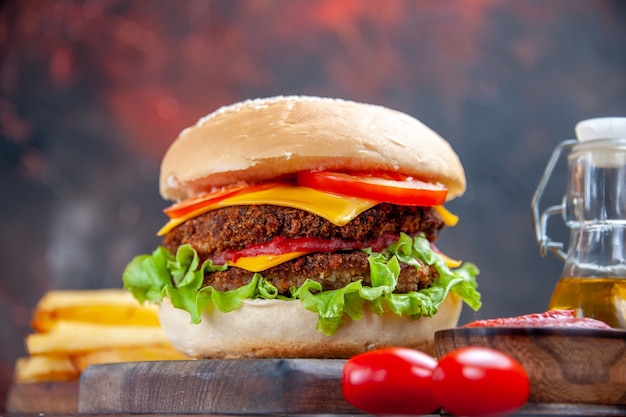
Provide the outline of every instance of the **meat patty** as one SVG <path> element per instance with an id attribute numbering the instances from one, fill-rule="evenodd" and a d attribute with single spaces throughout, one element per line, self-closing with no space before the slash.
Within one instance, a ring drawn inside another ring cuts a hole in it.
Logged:
<path id="1" fill-rule="evenodd" d="M 362 280 L 364 285 L 371 285 L 368 255 L 359 251 L 326 254 L 320 253 L 306 255 L 265 270 L 260 274 L 277 288 L 280 294 L 288 294 L 291 286 L 299 287 L 308 279 L 322 283 L 322 290 L 333 290 L 345 287 L 352 281 Z M 418 269 L 412 266 L 401 264 L 401 270 L 394 293 L 404 293 L 429 287 L 438 276 L 436 269 L 419 261 L 421 267 Z M 203 286 L 210 286 L 221 291 L 232 290 L 249 283 L 255 273 L 232 267 L 227 270 L 206 274 Z"/>
<path id="2" fill-rule="evenodd" d="M 398 235 L 402 232 L 412 236 L 422 233 L 431 242 L 437 239 L 439 232 L 444 226 L 440 215 L 433 208 L 402 206 L 383 203 L 366 210 L 346 225 L 340 227 L 314 214 L 298 209 L 268 205 L 226 207 L 209 212 L 189 220 L 167 233 L 162 244 L 173 254 L 180 245 L 189 244 L 197 251 L 201 261 L 218 258 L 225 250 L 241 250 L 251 245 L 268 242 L 276 237 L 338 239 L 349 242 L 371 242 L 389 235 Z M 261 272 L 262 276 L 270 281 L 282 294 L 287 294 L 290 287 L 302 285 L 307 278 L 321 283 L 324 290 L 339 289 L 353 281 L 361 279 L 365 285 L 371 284 L 368 255 L 358 250 L 329 253 L 312 253 L 281 264 Z M 437 276 L 435 268 L 424 264 L 419 268 L 403 265 L 395 292 L 402 293 L 428 287 Z M 231 267 L 224 271 L 206 273 L 204 286 L 210 285 L 220 291 L 232 290 L 250 282 L 254 273 L 235 267 Z"/>
<path id="3" fill-rule="evenodd" d="M 309 212 L 291 208 L 268 205 L 226 207 L 209 212 L 187 221 L 166 234 L 163 245 L 174 254 L 178 247 L 184 244 L 189 244 L 195 248 L 202 260 L 208 259 L 228 249 L 241 250 L 253 244 L 265 243 L 278 236 L 289 238 L 314 237 L 326 239 L 338 238 L 347 241 L 367 242 L 375 240 L 385 235 L 403 232 L 413 236 L 423 232 L 429 241 L 435 241 L 443 225 L 442 219 L 434 209 L 427 207 L 400 206 L 383 203 L 366 210 L 346 225 L 337 226 L 325 219 Z"/>

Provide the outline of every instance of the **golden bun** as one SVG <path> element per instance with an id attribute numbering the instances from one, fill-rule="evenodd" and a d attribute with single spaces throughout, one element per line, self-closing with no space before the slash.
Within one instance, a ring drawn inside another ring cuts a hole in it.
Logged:
<path id="1" fill-rule="evenodd" d="M 390 313 L 379 315 L 366 310 L 362 319 L 354 321 L 349 320 L 334 335 L 326 336 L 316 330 L 317 315 L 305 309 L 300 301 L 268 300 L 245 300 L 242 307 L 228 313 L 222 313 L 216 310 L 203 313 L 200 324 L 191 324 L 188 312 L 173 307 L 168 298 L 160 304 L 159 315 L 162 327 L 176 349 L 193 358 L 226 358 L 230 359 L 249 358 L 347 358 L 362 352 L 388 346 L 405 346 L 421 350 L 434 356 L 434 335 L 436 331 L 457 326 L 463 302 L 456 294 L 451 293 L 444 301 L 436 315 L 415 320 Z"/>
<path id="2" fill-rule="evenodd" d="M 466 187 L 464 170 L 456 153 L 442 137 L 418 120 L 404 113 L 379 106 L 338 99 L 302 96 L 280 96 L 268 98 L 248 100 L 221 108 L 199 120 L 195 125 L 183 130 L 165 154 L 161 167 L 160 192 L 165 199 L 178 200 L 193 196 L 204 190 L 239 182 L 248 183 L 269 180 L 279 176 L 305 170 L 362 170 L 398 172 L 424 180 L 443 183 L 448 189 L 448 200 L 461 195 Z"/>

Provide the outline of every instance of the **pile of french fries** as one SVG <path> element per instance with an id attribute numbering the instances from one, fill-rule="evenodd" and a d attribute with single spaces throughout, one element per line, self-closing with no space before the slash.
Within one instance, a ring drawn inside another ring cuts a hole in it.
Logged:
<path id="1" fill-rule="evenodd" d="M 25 344 L 28 356 L 17 359 L 15 370 L 15 382 L 67 381 L 77 379 L 86 367 L 95 364 L 155 360 L 178 360 L 187 358 L 174 349 L 166 337 L 159 324 L 156 305 L 140 305 L 129 292 L 121 289 L 103 289 L 101 290 L 60 290 L 47 292 L 38 303 L 33 312 L 31 325 L 34 332 L 26 337 Z"/>

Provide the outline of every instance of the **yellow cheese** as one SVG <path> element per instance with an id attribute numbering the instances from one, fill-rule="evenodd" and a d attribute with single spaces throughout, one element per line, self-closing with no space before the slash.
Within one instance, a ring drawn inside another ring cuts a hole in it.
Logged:
<path id="1" fill-rule="evenodd" d="M 444 254 L 440 252 L 439 255 L 441 256 L 448 267 L 449 268 L 457 268 L 462 265 L 462 261 L 453 259 Z"/>
<path id="2" fill-rule="evenodd" d="M 253 272 L 259 272 L 283 263 L 301 256 L 309 252 L 293 252 L 279 255 L 261 255 L 253 257 L 241 257 L 235 262 L 228 262 L 228 265 L 244 269 Z"/>
<path id="3" fill-rule="evenodd" d="M 459 217 L 455 215 L 449 211 L 443 206 L 434 206 L 434 208 L 441 217 L 445 225 L 450 227 L 454 226 L 458 223 Z M 443 253 L 439 252 L 439 254 L 443 259 L 449 268 L 457 268 L 462 265 L 462 261 L 453 259 L 449 257 Z"/>
<path id="4" fill-rule="evenodd" d="M 434 208 L 437 212 L 442 218 L 443 221 L 446 226 L 455 226 L 458 222 L 459 218 L 455 215 L 442 206 L 434 206 Z"/>
<path id="5" fill-rule="evenodd" d="M 177 226 L 190 219 L 209 211 L 224 207 L 244 205 L 255 205 L 266 204 L 294 208 L 307 211 L 324 218 L 338 226 L 345 225 L 364 211 L 376 205 L 377 201 L 331 194 L 305 187 L 288 185 L 284 184 L 272 188 L 236 195 L 205 206 L 182 217 L 172 219 L 158 232 L 159 236 L 164 235 Z"/>
<path id="6" fill-rule="evenodd" d="M 244 269 L 251 272 L 260 272 L 272 267 L 283 263 L 309 253 L 310 252 L 293 252 L 279 255 L 262 255 L 251 257 L 241 257 L 235 262 L 228 262 L 228 265 Z M 439 253 L 449 268 L 458 268 L 462 263 L 461 261 L 453 259 L 442 253 Z"/>

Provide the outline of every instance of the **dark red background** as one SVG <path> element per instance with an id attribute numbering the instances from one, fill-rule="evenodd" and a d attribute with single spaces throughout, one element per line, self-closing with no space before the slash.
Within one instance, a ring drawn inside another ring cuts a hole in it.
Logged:
<path id="1" fill-rule="evenodd" d="M 467 194 L 447 206 L 462 217 L 459 225 L 443 234 L 439 244 L 450 255 L 479 264 L 484 307 L 478 314 L 465 309 L 462 320 L 544 311 L 562 266 L 554 257 L 541 258 L 534 240 L 529 202 L 550 153 L 559 141 L 572 137 L 575 122 L 593 116 L 626 115 L 626 3 L 617 0 L 519 1 L 469 0 L 416 1 L 386 0 L 305 1 L 100 0 L 82 1 L 9 0 L 0 3 L 0 272 L 0 399 L 11 379 L 15 359 L 24 353 L 22 340 L 29 330 L 30 309 L 45 291 L 55 288 L 121 287 L 121 271 L 133 255 L 151 250 L 159 241 L 154 234 L 165 219 L 157 182 L 160 157 L 179 131 L 217 107 L 247 98 L 283 94 L 305 94 L 333 96 L 386 105 L 416 116 L 448 139 L 463 159 L 469 184 Z M 558 203 L 564 190 L 564 171 L 558 171 L 548 192 L 551 203 Z M 555 237 L 567 240 L 567 231 L 556 226 Z"/>

